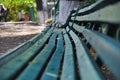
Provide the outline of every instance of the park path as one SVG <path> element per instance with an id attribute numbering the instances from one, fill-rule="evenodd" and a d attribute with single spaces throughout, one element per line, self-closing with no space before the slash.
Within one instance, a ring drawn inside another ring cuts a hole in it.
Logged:
<path id="1" fill-rule="evenodd" d="M 4 54 L 12 49 L 28 40 L 34 36 L 38 33 L 39 33 L 45 28 L 44 26 L 40 26 L 33 22 L 3 22 L 1 23 L 0 21 L 0 56 Z"/>

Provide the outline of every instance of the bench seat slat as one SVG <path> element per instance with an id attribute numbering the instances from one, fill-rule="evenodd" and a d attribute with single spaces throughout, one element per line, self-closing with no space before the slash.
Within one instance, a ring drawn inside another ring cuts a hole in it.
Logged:
<path id="1" fill-rule="evenodd" d="M 90 55 L 90 54 L 87 48 L 83 43 L 77 36 L 73 31 L 70 31 L 69 30 L 69 28 L 67 28 L 67 32 L 68 30 L 70 32 L 69 33 L 73 40 L 75 44 L 76 48 L 76 53 L 78 61 L 78 65 L 80 74 L 80 78 L 83 80 L 105 80 L 103 76 L 99 70 L 95 63 Z"/>
<path id="2" fill-rule="evenodd" d="M 3 80 L 14 78 L 14 76 L 16 76 L 19 72 L 30 59 L 32 57 L 36 54 L 36 51 L 37 53 L 39 49 L 42 48 L 43 44 L 44 45 L 51 34 L 53 30 L 53 26 L 47 33 L 48 34 L 45 34 L 43 38 L 37 41 L 33 46 L 28 49 L 23 53 L 20 53 L 22 54 L 17 57 L 13 59 L 8 63 L 4 65 L 0 68 L 0 78 Z"/>
<path id="3" fill-rule="evenodd" d="M 75 69 L 74 64 L 75 66 L 74 60 L 73 56 L 74 57 L 73 53 L 73 49 L 72 44 L 70 40 L 68 35 L 64 29 L 64 33 L 65 47 L 65 52 L 63 64 L 63 67 L 61 76 L 61 80 L 75 80 Z"/>
<path id="4" fill-rule="evenodd" d="M 55 48 L 55 43 L 57 35 L 57 33 L 54 33 L 51 37 L 49 41 L 48 45 L 46 45 L 46 46 L 37 56 L 30 64 L 22 73 L 17 79 L 18 80 L 36 80 L 39 74 L 42 70 L 43 69 L 45 64 L 47 60 L 50 56 L 54 50 Z"/>
<path id="5" fill-rule="evenodd" d="M 70 27 L 71 27 L 75 30 L 81 33 L 82 33 L 85 27 L 86 26 L 80 26 L 74 23 L 70 22 L 69 21 L 69 25 L 71 25 Z M 74 25 L 72 25 L 72 24 L 73 24 Z"/>
<path id="6" fill-rule="evenodd" d="M 120 78 L 120 72 L 119 74 L 120 70 L 118 70 L 120 67 L 120 43 L 118 42 L 117 42 L 111 38 L 108 37 L 102 34 L 95 31 L 90 30 L 88 29 L 84 29 L 83 34 L 95 50 L 98 54 L 100 57 L 101 59 L 102 57 L 103 63 L 104 61 L 107 66 L 108 64 L 108 67 L 112 70 L 116 77 L 117 76 L 119 80 Z"/>
<path id="7" fill-rule="evenodd" d="M 0 56 L 0 66 L 4 65 L 5 64 L 15 57 L 16 57 L 21 53 L 22 53 L 30 47 L 38 40 L 43 37 L 43 33 L 45 35 L 46 32 L 50 29 L 50 25 L 46 27 L 42 32 L 37 34 L 36 36 L 24 43 L 15 48 L 11 51 L 2 56 Z"/>
<path id="8" fill-rule="evenodd" d="M 42 78 L 39 80 L 58 80 L 56 79 L 60 76 L 58 75 L 59 71 L 61 62 L 64 51 L 63 39 L 62 34 L 63 33 L 59 33 L 57 40 L 58 42 L 57 43 L 57 47 L 49 63 L 48 64 L 48 65 L 44 73 L 43 74 Z"/>

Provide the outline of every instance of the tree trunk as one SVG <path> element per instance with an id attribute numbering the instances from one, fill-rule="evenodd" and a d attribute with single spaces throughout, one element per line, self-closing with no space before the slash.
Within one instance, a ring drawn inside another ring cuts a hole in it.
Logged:
<path id="1" fill-rule="evenodd" d="M 45 19 L 49 18 L 48 17 L 47 8 L 47 0 L 36 0 L 37 10 L 37 15 L 39 23 L 40 24 L 44 24 Z M 43 6 L 43 4 L 44 4 L 44 5 Z"/>
<path id="2" fill-rule="evenodd" d="M 37 17 L 40 25 L 43 24 L 44 24 L 44 20 L 43 11 L 42 0 L 36 0 L 37 10 Z"/>
<path id="3" fill-rule="evenodd" d="M 43 10 L 42 1 L 43 0 L 36 0 L 37 9 L 38 11 L 42 11 Z"/>
<path id="4" fill-rule="evenodd" d="M 79 5 L 80 3 L 80 1 L 76 0 L 60 0 L 60 6 L 59 17 L 58 22 L 64 24 L 65 24 L 69 15 L 71 10 L 76 9 L 81 6 Z"/>

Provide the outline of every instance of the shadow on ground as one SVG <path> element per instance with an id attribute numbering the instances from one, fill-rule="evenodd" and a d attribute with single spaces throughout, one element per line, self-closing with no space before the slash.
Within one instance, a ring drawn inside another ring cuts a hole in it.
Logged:
<path id="1" fill-rule="evenodd" d="M 4 54 L 17 46 L 32 38 L 32 37 L 41 32 L 44 28 L 44 26 L 40 26 L 35 24 L 29 23 L 25 24 L 27 23 L 4 23 L 0 25 L 0 56 Z"/>
<path id="2" fill-rule="evenodd" d="M 26 35 L 13 37 L 6 37 L 0 38 L 0 56 L 4 54 L 8 51 L 23 43 L 28 40 L 34 36 L 36 35 L 34 34 L 30 34 L 32 35 Z"/>

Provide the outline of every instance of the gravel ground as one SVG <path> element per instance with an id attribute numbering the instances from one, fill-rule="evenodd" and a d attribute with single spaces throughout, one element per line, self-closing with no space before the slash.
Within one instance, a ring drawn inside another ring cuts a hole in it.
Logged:
<path id="1" fill-rule="evenodd" d="M 22 22 L 24 23 L 6 23 L 0 24 L 0 56 L 4 54 L 12 49 L 28 40 L 34 36 L 38 33 L 40 33 L 44 28 L 44 26 L 40 26 L 33 24 L 28 23 L 30 22 L 26 23 Z"/>

